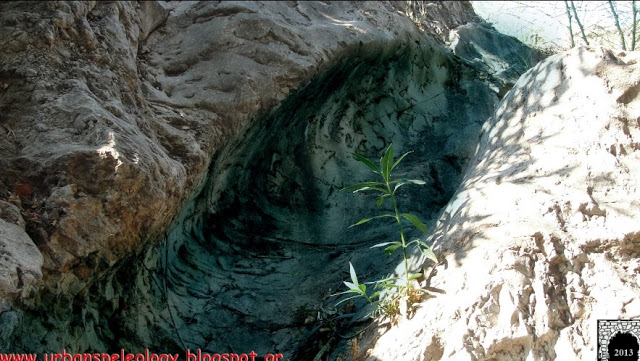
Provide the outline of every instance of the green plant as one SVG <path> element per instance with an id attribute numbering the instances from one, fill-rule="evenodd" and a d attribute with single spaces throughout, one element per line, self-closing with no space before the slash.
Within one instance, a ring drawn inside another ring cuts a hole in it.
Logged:
<path id="1" fill-rule="evenodd" d="M 370 160 L 359 154 L 353 153 L 354 158 L 368 167 L 382 180 L 359 183 L 342 189 L 343 191 L 358 192 L 370 192 L 378 195 L 376 203 L 380 209 L 388 198 L 393 208 L 393 213 L 385 213 L 374 217 L 361 219 L 350 227 L 362 225 L 374 219 L 389 218 L 394 219 L 399 231 L 400 241 L 378 243 L 370 248 L 384 247 L 385 254 L 391 255 L 398 249 L 402 249 L 404 266 L 404 276 L 399 285 L 397 277 L 389 277 L 373 282 L 359 283 L 354 267 L 350 262 L 350 272 L 351 282 L 343 282 L 350 289 L 338 294 L 351 294 L 350 296 L 342 300 L 338 304 L 362 296 L 374 309 L 372 316 L 393 316 L 399 313 L 404 313 L 408 307 L 414 304 L 420 295 L 420 290 L 412 288 L 411 281 L 418 278 L 422 274 L 410 274 L 408 266 L 408 247 L 414 245 L 428 258 L 437 263 L 437 258 L 430 247 L 420 239 L 415 239 L 407 243 L 403 226 L 403 222 L 407 222 L 422 232 L 427 234 L 427 226 L 416 216 L 409 213 L 400 213 L 396 197 L 396 193 L 401 186 L 409 184 L 424 185 L 425 181 L 405 178 L 392 179 L 391 173 L 410 152 L 406 153 L 394 161 L 393 145 L 389 145 L 380 161 L 379 167 Z M 373 285 L 374 293 L 368 294 L 367 285 Z"/>

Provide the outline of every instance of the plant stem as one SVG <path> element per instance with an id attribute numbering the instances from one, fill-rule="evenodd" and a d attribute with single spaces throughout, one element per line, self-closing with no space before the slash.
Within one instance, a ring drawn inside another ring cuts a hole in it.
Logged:
<path id="1" fill-rule="evenodd" d="M 402 247 L 404 262 L 405 273 L 405 277 L 406 283 L 405 288 L 408 288 L 409 284 L 408 263 L 407 258 L 406 243 L 405 239 L 401 220 L 397 205 L 397 202 L 394 194 L 391 190 L 390 185 L 388 180 L 386 180 L 386 186 L 391 198 L 395 213 L 395 217 L 398 224 L 401 238 Z"/>
<path id="2" fill-rule="evenodd" d="M 375 308 L 376 307 L 375 305 L 369 296 L 365 293 L 364 294 L 364 298 L 367 300 L 369 304 Z"/>

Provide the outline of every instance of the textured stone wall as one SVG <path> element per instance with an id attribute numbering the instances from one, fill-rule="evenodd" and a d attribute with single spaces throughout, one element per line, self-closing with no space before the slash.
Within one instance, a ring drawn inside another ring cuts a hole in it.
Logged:
<path id="1" fill-rule="evenodd" d="M 367 277 L 392 269 L 396 260 L 368 250 L 369 245 L 392 236 L 393 228 L 380 224 L 356 230 L 346 227 L 370 210 L 371 200 L 337 191 L 342 187 L 370 176 L 349 156 L 354 150 L 374 158 L 391 142 L 398 152 L 413 150 L 400 171 L 403 175 L 424 179 L 428 185 L 400 195 L 401 206 L 433 221 L 459 187 L 485 121 L 518 75 L 532 65 L 538 54 L 481 24 L 462 29 L 467 22 L 478 20 L 468 3 L 429 3 L 429 15 L 416 25 L 400 2 L 58 2 L 13 2 L 0 4 L 0 38 L 10 39 L 0 45 L 0 124 L 5 131 L 0 136 L 0 249 L 8 249 L 0 266 L 0 323 L 0 352 L 68 350 L 83 351 L 159 349 L 178 352 L 188 348 L 243 351 L 249 345 L 258 352 L 277 351 L 302 360 L 319 348 L 312 314 L 333 302 L 326 297 L 340 287 L 350 259 Z M 345 344 L 335 341 L 336 351 Z"/>
<path id="2" fill-rule="evenodd" d="M 577 48 L 548 58 L 524 74 L 498 106 L 494 114 L 484 125 L 478 148 L 456 193 L 442 212 L 431 239 L 442 262 L 437 265 L 427 264 L 425 286 L 433 287 L 435 297 L 426 300 L 413 319 L 399 324 L 381 337 L 369 353 L 369 360 L 496 360 L 584 360 L 597 358 L 597 319 L 636 319 L 640 314 L 638 205 L 638 163 L 640 156 L 637 140 L 640 135 L 638 85 L 640 78 L 637 53 L 619 54 L 600 48 Z"/>

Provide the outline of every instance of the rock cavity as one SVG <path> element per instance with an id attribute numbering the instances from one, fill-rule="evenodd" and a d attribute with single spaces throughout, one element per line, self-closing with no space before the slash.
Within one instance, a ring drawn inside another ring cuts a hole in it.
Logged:
<path id="1" fill-rule="evenodd" d="M 75 350 L 154 349 L 177 352 L 189 349 L 248 352 L 247 345 L 260 354 L 275 351 L 303 359 L 298 349 L 311 336 L 307 321 L 340 286 L 352 261 L 363 278 L 377 275 L 398 262 L 368 247 L 393 236 L 394 227 L 380 223 L 353 230 L 347 226 L 376 211 L 372 198 L 340 192 L 340 187 L 371 179 L 372 173 L 349 156 L 354 151 L 375 159 L 392 142 L 398 154 L 412 149 L 397 174 L 425 180 L 427 185 L 400 192 L 400 207 L 433 221 L 455 192 L 476 146 L 483 122 L 488 118 L 513 72 L 483 73 L 477 62 L 505 57 L 490 50 L 456 56 L 455 51 L 470 32 L 461 32 L 452 49 L 424 33 L 390 3 L 349 4 L 299 3 L 141 3 L 138 9 L 127 3 L 58 3 L 37 7 L 35 15 L 15 5 L 6 14 L 42 24 L 46 42 L 24 51 L 13 42 L 1 79 L 13 82 L 4 106 L 14 138 L 1 139 L 2 163 L 8 170 L 1 189 L 13 189 L 16 182 L 34 184 L 34 194 L 45 195 L 40 211 L 50 217 L 47 226 L 22 226 L 23 241 L 28 232 L 45 258 L 40 292 L 28 299 L 19 297 L 1 303 L 0 318 L 9 326 L 0 332 L 0 351 Z M 20 54 L 39 60 L 36 74 L 20 66 Z M 512 62 L 516 70 L 528 66 L 510 53 L 500 66 Z M 42 126 L 32 120 L 47 113 L 56 119 Z M 49 74 L 50 81 L 33 88 L 32 81 Z M 19 109 L 15 104 L 27 94 L 33 101 Z M 52 66 L 43 60 L 50 51 L 56 55 Z M 27 171 L 17 166 L 27 159 L 31 165 Z M 39 18 L 53 12 L 53 21 Z M 533 54 L 522 46 L 526 60 Z"/>

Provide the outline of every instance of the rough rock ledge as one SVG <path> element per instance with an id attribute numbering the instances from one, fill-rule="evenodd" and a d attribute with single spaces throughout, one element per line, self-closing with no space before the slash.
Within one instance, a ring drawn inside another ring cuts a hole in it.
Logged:
<path id="1" fill-rule="evenodd" d="M 637 141 L 640 136 L 639 53 L 616 54 L 602 48 L 578 48 L 548 58 L 524 74 L 502 101 L 494 114 L 484 125 L 479 145 L 458 190 L 441 214 L 432 237 L 443 263 L 427 269 L 428 285 L 443 292 L 424 303 L 414 318 L 385 333 L 370 352 L 368 360 L 597 360 L 596 349 L 599 342 L 596 330 L 597 319 L 627 319 L 640 317 L 640 148 Z M 600 345 L 606 351 L 608 340 L 601 340 Z"/>
<path id="2" fill-rule="evenodd" d="M 396 266 L 397 262 L 367 248 L 394 231 L 382 224 L 355 231 L 346 227 L 369 210 L 370 200 L 337 191 L 342 187 L 370 176 L 349 157 L 352 150 L 374 157 L 392 141 L 398 151 L 414 150 L 401 172 L 427 181 L 426 187 L 400 196 L 403 207 L 433 221 L 432 241 L 442 263 L 425 265 L 425 285 L 435 291 L 414 317 L 380 335 L 372 332 L 350 346 L 352 357 L 374 360 L 511 360 L 596 359 L 596 320 L 640 317 L 640 233 L 639 220 L 640 76 L 637 53 L 617 54 L 598 48 L 578 48 L 545 60 L 527 72 L 541 57 L 514 39 L 500 35 L 475 16 L 468 2 L 426 2 L 426 17 L 414 23 L 411 7 L 396 2 L 9 2 L 0 4 L 0 253 L 0 352 L 103 351 L 124 348 L 133 352 L 146 349 L 281 352 L 291 359 L 313 359 L 320 344 L 310 342 L 309 320 L 339 286 L 351 259 L 365 278 Z M 346 339 L 325 353 L 331 359 L 345 359 Z"/>

